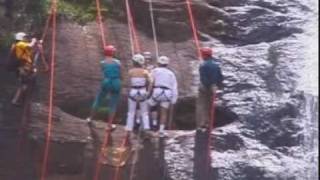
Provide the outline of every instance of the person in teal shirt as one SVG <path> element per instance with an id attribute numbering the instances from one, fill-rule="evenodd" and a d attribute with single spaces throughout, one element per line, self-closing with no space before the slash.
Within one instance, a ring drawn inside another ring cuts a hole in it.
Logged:
<path id="1" fill-rule="evenodd" d="M 101 83 L 101 87 L 98 94 L 97 95 L 93 104 L 92 107 L 90 115 L 87 119 L 88 123 L 90 123 L 95 114 L 100 107 L 103 100 L 107 97 L 109 97 L 108 100 L 107 106 L 108 110 L 109 118 L 114 118 L 116 111 L 118 103 L 119 103 L 121 90 L 121 65 L 119 60 L 113 57 L 116 51 L 115 47 L 111 45 L 109 45 L 104 48 L 105 59 L 100 62 L 104 78 L 103 79 Z"/>

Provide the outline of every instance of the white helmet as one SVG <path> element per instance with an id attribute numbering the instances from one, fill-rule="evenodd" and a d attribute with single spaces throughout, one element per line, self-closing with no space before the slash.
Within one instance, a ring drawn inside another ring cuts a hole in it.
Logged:
<path id="1" fill-rule="evenodd" d="M 161 56 L 159 57 L 157 62 L 160 64 L 165 65 L 169 64 L 170 60 L 167 56 Z"/>
<path id="2" fill-rule="evenodd" d="M 145 61 L 145 59 L 143 55 L 139 54 L 135 54 L 132 58 L 133 62 L 135 62 L 141 65 L 144 65 Z"/>
<path id="3" fill-rule="evenodd" d="M 27 34 L 23 32 L 19 32 L 15 34 L 15 38 L 17 41 L 21 41 L 24 40 Z"/>

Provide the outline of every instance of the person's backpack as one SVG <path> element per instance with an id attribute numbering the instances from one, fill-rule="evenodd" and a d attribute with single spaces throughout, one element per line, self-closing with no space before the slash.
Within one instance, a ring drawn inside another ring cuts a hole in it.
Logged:
<path id="1" fill-rule="evenodd" d="M 7 60 L 6 67 L 7 65 L 7 70 L 10 71 L 17 71 L 17 70 L 20 65 L 20 61 L 16 55 L 16 51 L 15 53 L 16 49 L 15 45 L 14 43 L 11 47 L 8 59 Z"/>

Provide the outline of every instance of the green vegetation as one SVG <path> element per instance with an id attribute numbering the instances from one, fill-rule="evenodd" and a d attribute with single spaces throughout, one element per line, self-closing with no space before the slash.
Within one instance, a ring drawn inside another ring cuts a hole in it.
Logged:
<path id="1" fill-rule="evenodd" d="M 23 31 L 31 33 L 33 35 L 41 34 L 42 29 L 49 14 L 50 4 L 51 6 L 51 0 L 16 0 L 11 10 L 13 14 L 13 19 L 7 19 L 1 16 L 0 19 L 1 22 L 6 22 L 5 26 L 0 27 L 0 51 L 6 51 L 10 46 L 13 41 L 13 34 L 17 31 Z M 94 0 L 58 0 L 58 7 L 57 11 L 59 16 L 65 17 L 74 21 L 78 23 L 84 24 L 88 22 L 96 20 L 96 5 Z M 105 0 L 101 0 L 102 12 L 104 18 L 109 11 L 106 7 L 107 7 L 107 3 Z"/>
<path id="2" fill-rule="evenodd" d="M 84 23 L 95 20 L 96 16 L 96 6 L 95 1 L 89 0 L 60 0 L 58 6 L 58 13 L 62 15 L 64 15 L 79 23 Z M 108 10 L 105 6 L 103 3 L 102 6 L 102 13 L 105 14 L 109 11 Z"/>

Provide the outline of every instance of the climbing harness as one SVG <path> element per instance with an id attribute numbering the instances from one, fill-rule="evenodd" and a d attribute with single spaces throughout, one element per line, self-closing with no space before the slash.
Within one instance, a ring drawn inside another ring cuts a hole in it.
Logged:
<path id="1" fill-rule="evenodd" d="M 137 92 L 133 94 L 131 93 L 130 92 L 128 97 L 132 100 L 136 102 L 142 102 L 148 99 L 148 96 L 146 90 L 147 92 L 146 88 L 148 87 L 144 86 L 131 86 L 131 90 L 135 90 Z"/>
<path id="2" fill-rule="evenodd" d="M 155 100 L 154 101 L 159 103 L 160 102 L 171 102 L 172 95 L 172 91 L 171 93 L 172 90 L 170 88 L 163 86 L 156 86 L 152 87 L 156 90 L 156 89 L 160 89 L 161 91 L 160 93 L 155 96 L 151 96 L 151 99 Z M 171 96 L 168 96 L 168 92 L 169 94 L 170 92 Z M 154 92 L 153 95 L 155 94 Z"/>

